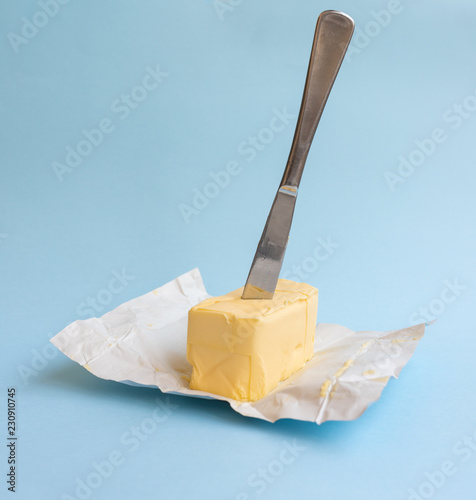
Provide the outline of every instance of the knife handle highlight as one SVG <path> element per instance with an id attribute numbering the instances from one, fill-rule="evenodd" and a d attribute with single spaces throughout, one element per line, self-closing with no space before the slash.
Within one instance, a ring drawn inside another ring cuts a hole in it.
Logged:
<path id="1" fill-rule="evenodd" d="M 311 144 L 325 105 L 343 60 L 354 30 L 354 20 L 342 12 L 329 10 L 321 13 L 317 22 L 303 96 L 295 133 L 290 153 L 280 187 L 284 186 L 297 190 L 299 185 Z"/>

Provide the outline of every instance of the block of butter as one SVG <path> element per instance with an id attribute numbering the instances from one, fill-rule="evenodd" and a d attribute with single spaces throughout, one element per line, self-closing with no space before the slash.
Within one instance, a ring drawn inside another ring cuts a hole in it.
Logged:
<path id="1" fill-rule="evenodd" d="M 307 284 L 279 279 L 273 299 L 257 300 L 241 300 L 243 287 L 226 295 L 207 299 L 190 309 L 188 320 L 187 358 L 192 366 L 190 388 L 212 393 L 241 401 L 255 401 L 263 397 L 283 380 L 298 370 L 312 357 L 317 314 L 318 290 Z"/>

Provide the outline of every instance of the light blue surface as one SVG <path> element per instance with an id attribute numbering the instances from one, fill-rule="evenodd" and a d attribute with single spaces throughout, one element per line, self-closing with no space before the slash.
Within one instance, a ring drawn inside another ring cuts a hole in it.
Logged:
<path id="1" fill-rule="evenodd" d="M 38 1 L 0 2 L 1 221 L 0 228 L 2 371 L 1 434 L 6 441 L 6 387 L 17 387 L 18 415 L 18 477 L 16 500 L 77 498 L 77 480 L 102 483 L 81 497 L 99 499 L 233 499 L 238 498 L 285 499 L 473 499 L 475 494 L 476 458 L 475 291 L 476 73 L 476 4 L 466 1 L 369 1 L 359 7 L 352 1 L 229 0 L 225 11 L 212 1 L 66 1 L 46 17 Z M 223 294 L 243 284 L 289 151 L 318 13 L 333 7 L 354 17 L 358 31 L 328 102 L 307 163 L 283 270 L 292 278 L 294 265 L 308 270 L 305 280 L 320 289 L 319 321 L 340 323 L 356 330 L 388 330 L 420 321 L 420 308 L 430 308 L 437 318 L 398 381 L 391 380 L 379 401 L 355 422 L 329 422 L 319 426 L 286 420 L 273 424 L 236 415 L 225 403 L 174 396 L 100 380 L 50 347 L 47 340 L 68 324 L 93 312 L 99 315 L 198 266 L 210 294 Z M 67 145 L 74 147 L 102 120 L 109 132 L 80 164 L 58 178 L 51 164 L 64 163 Z M 180 209 L 206 188 L 214 197 L 186 223 Z M 223 171 L 231 161 L 239 171 L 217 195 L 208 172 Z M 410 154 L 418 166 L 391 189 L 387 179 Z M 273 137 L 265 130 L 277 109 L 295 115 Z M 121 461 L 106 480 L 94 474 L 94 464 L 110 458 Z M 133 426 L 152 429 L 154 410 L 160 421 L 143 442 L 132 441 Z M 318 249 L 317 237 L 337 245 L 319 263 L 313 256 Z M 426 145 L 429 155 L 414 153 L 416 142 L 434 135 L 445 142 Z M 243 142 L 257 135 L 268 142 L 255 156 Z M 132 110 L 117 101 L 131 92 L 142 101 Z M 1 498 L 6 491 L 7 449 L 3 442 Z M 433 476 L 443 484 L 433 487 L 426 476 L 446 466 L 454 474 Z M 295 440 L 300 449 L 295 456 L 283 450 Z M 446 280 L 464 287 L 448 293 Z M 389 8 L 395 11 L 391 16 L 371 14 Z M 42 28 L 22 27 L 33 18 Z M 160 77 L 146 78 L 159 64 Z M 123 286 L 113 274 L 126 272 Z M 461 440 L 473 436 L 473 450 Z M 463 105 L 460 122 L 453 107 Z"/>

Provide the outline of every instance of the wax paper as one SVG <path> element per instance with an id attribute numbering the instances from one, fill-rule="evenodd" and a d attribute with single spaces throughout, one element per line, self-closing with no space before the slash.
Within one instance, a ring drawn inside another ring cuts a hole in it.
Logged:
<path id="1" fill-rule="evenodd" d="M 411 357 L 425 330 L 425 324 L 385 332 L 371 331 L 356 332 L 341 325 L 319 323 L 316 328 L 314 354 L 306 365 L 263 398 L 255 402 L 242 402 L 189 388 L 192 367 L 186 359 L 187 319 L 189 309 L 209 296 L 204 286 L 199 270 L 195 269 L 146 294 L 124 303 L 101 317 L 75 321 L 52 338 L 51 342 L 67 356 L 98 377 L 128 384 L 157 387 L 163 392 L 228 401 L 232 409 L 243 415 L 273 422 L 285 418 L 322 423 L 328 420 L 352 420 L 358 418 L 368 406 L 378 400 L 390 377 L 397 378 L 401 370 Z"/>

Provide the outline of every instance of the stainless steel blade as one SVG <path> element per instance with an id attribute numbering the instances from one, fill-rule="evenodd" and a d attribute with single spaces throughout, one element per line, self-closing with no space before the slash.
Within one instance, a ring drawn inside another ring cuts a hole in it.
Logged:
<path id="1" fill-rule="evenodd" d="M 271 209 L 255 255 L 243 294 L 241 299 L 267 299 L 272 298 L 274 293 L 284 257 L 293 216 L 297 191 L 284 188 L 280 188 L 277 193 Z"/>
<path id="2" fill-rule="evenodd" d="M 241 299 L 269 299 L 273 298 L 283 261 L 292 221 L 297 194 L 306 159 L 319 121 L 353 33 L 354 23 L 350 17 L 338 11 L 324 11 L 318 18 L 302 102 L 292 146 L 286 168 L 255 254 L 245 287 Z"/>

